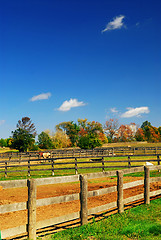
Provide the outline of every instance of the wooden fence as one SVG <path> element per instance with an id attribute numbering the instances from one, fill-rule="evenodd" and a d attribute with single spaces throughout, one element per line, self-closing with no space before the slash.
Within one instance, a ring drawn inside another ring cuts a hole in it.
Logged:
<path id="1" fill-rule="evenodd" d="M 55 158 L 64 157 L 77 157 L 92 156 L 97 157 L 95 156 L 99 156 L 122 155 L 137 155 L 144 154 L 142 155 L 149 154 L 161 154 L 161 147 L 136 147 L 128 146 L 126 147 L 110 147 L 102 148 L 86 149 L 88 150 L 82 149 L 77 149 L 79 148 L 71 149 L 64 149 L 46 150 L 42 151 L 45 152 L 49 152 L 51 153 L 51 157 Z M 10 152 L 0 153 L 0 159 L 7 158 L 17 158 L 22 159 L 30 156 L 31 157 L 39 158 L 39 155 L 40 151 L 38 152 L 26 152 L 22 153 L 18 152 Z"/>
<path id="2" fill-rule="evenodd" d="M 11 158 L 8 160 L 0 160 L 0 177 L 7 177 L 11 173 L 17 173 L 13 176 L 18 176 L 18 174 L 22 173 L 26 176 L 30 177 L 34 172 L 38 173 L 39 172 L 49 172 L 48 175 L 54 176 L 56 171 L 61 171 L 68 170 L 73 171 L 73 174 L 78 174 L 84 169 L 98 169 L 96 170 L 102 169 L 103 173 L 107 169 L 112 168 L 116 169 L 121 168 L 125 168 L 138 167 L 138 164 L 144 165 L 146 161 L 147 162 L 151 162 L 155 163 L 159 165 L 161 160 L 160 158 L 161 154 L 148 154 L 144 155 L 119 155 L 105 156 L 101 155 L 96 157 L 91 156 L 71 157 L 54 158 L 44 159 L 40 158 L 36 159 L 32 155 L 28 155 L 28 158 L 24 159 L 17 159 Z M 144 156 L 147 159 L 143 159 Z M 135 158 L 138 157 L 138 159 Z"/>
<path id="3" fill-rule="evenodd" d="M 1 214 L 7 213 L 15 211 L 26 210 L 27 208 L 28 214 L 28 224 L 9 229 L 2 230 L 1 235 L 2 239 L 11 238 L 15 237 L 13 236 L 25 234 L 31 239 L 36 240 L 36 231 L 43 228 L 66 222 L 77 219 L 80 219 L 82 225 L 88 223 L 88 216 L 94 214 L 104 212 L 116 208 L 120 214 L 124 211 L 124 205 L 138 200 L 143 199 L 145 204 L 150 204 L 150 197 L 155 196 L 161 194 L 161 189 L 154 191 L 150 192 L 150 183 L 157 182 L 161 181 L 161 177 L 156 177 L 150 178 L 150 170 L 160 170 L 161 166 L 156 166 L 148 167 L 139 167 L 130 169 L 126 169 L 117 171 L 112 171 L 96 173 L 92 173 L 84 175 L 79 175 L 59 177 L 39 179 L 5 181 L 1 181 L 0 184 L 3 188 L 9 188 L 28 187 L 28 202 L 24 202 L 5 205 L 0 205 L 0 210 Z M 80 200 L 80 211 L 70 214 L 41 221 L 36 222 L 36 207 L 48 205 L 65 202 L 73 201 L 74 200 Z M 38 185 L 52 184 L 61 183 L 77 182 L 78 180 L 80 183 L 80 193 L 62 196 L 43 199 L 36 199 L 36 189 Z M 91 179 L 107 177 L 111 177 L 112 176 L 117 176 L 117 186 L 91 191 L 88 192 L 88 180 Z M 117 201 L 113 202 L 103 205 L 88 209 L 87 198 L 94 196 L 98 196 L 104 194 L 112 193 L 113 192 L 117 192 Z M 140 185 L 144 185 L 144 193 L 124 199 L 123 190 Z M 144 172 L 145 172 L 144 176 L 144 180 L 135 181 L 123 184 L 123 178 L 125 174 L 140 172 Z"/>

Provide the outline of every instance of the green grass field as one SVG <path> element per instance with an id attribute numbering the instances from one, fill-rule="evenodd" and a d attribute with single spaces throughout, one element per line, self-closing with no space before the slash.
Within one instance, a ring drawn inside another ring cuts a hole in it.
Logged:
<path id="1" fill-rule="evenodd" d="M 8 167 L 8 171 L 16 170 L 16 172 L 8 172 L 6 178 L 4 172 L 0 174 L 0 180 L 9 180 L 20 179 L 24 179 L 28 178 L 27 173 L 28 168 L 26 164 L 26 166 L 21 166 L 21 163 L 18 162 L 16 163 L 17 167 Z M 103 168 L 97 168 L 102 166 L 102 162 L 93 161 L 93 162 L 89 159 L 78 159 L 77 164 L 78 167 L 83 167 L 85 168 L 78 169 L 78 173 L 81 174 L 89 173 L 94 172 L 101 172 Z M 65 168 L 73 168 L 75 167 L 74 162 L 74 158 L 73 160 L 69 159 L 64 159 L 66 160 L 58 160 L 54 162 L 59 164 L 54 166 L 56 168 L 63 168 L 58 170 L 54 170 L 54 176 L 58 176 L 71 175 L 75 174 L 75 169 L 62 169 Z M 47 162 L 45 162 L 40 164 L 40 166 L 33 166 L 31 165 L 30 169 L 32 170 L 30 178 L 52 177 L 52 171 L 47 169 L 51 169 L 51 163 Z M 114 170 L 123 169 L 128 166 L 128 162 L 116 162 L 117 161 L 121 160 L 125 160 L 127 161 L 127 156 L 125 157 L 118 157 L 114 156 L 116 157 L 108 157 L 103 159 L 106 161 L 113 161 L 115 162 L 110 163 L 110 162 L 105 163 L 104 168 L 105 171 L 110 171 Z M 154 158 L 156 161 L 156 156 L 142 156 L 138 157 L 134 156 L 130 158 L 133 160 L 143 160 L 143 162 L 133 162 L 132 161 L 131 166 L 143 166 L 147 160 L 149 160 L 155 165 L 157 165 L 157 162 L 153 162 Z M 87 167 L 97 167 L 95 168 L 90 168 L 84 169 Z M 85 161 L 88 163 L 81 163 L 79 162 L 84 162 Z M 71 164 L 66 164 L 66 162 L 68 162 Z M 13 162 L 12 165 L 14 165 Z M 116 167 L 119 166 L 121 167 Z"/>
<path id="2" fill-rule="evenodd" d="M 84 226 L 68 229 L 64 231 L 56 233 L 53 235 L 43 237 L 43 240 L 102 240 L 130 240 L 134 239 L 143 240 L 157 240 L 161 239 L 161 198 L 156 200 L 151 201 L 150 205 L 144 205 L 138 206 L 132 209 L 126 210 L 125 213 L 112 215 L 108 217 L 104 217 L 104 219 L 97 222 L 93 219 L 93 223 L 90 223 Z"/>
<path id="3" fill-rule="evenodd" d="M 21 166 L 18 161 L 18 163 L 12 163 L 19 166 L 15 167 L 9 167 L 8 170 L 13 171 L 11 170 L 15 170 L 18 172 L 11 172 L 7 173 L 7 179 L 5 176 L 4 172 L 0 174 L 0 180 L 9 180 L 20 179 L 24 179 L 28 178 L 27 173 L 27 165 L 22 167 Z M 42 163 L 41 166 L 31 166 L 31 174 L 30 178 L 35 178 L 48 177 L 52 176 L 52 171 L 47 169 L 51 168 L 51 165 L 46 165 L 50 163 Z M 105 171 L 110 171 L 124 168 L 128 166 L 128 162 L 122 162 L 118 163 L 115 161 L 122 160 L 127 160 L 127 156 L 125 157 L 110 157 L 104 158 L 105 161 L 109 161 L 111 160 L 116 162 L 112 163 L 105 163 Z M 103 146 L 106 147 L 125 147 L 129 146 L 134 147 L 157 147 L 161 146 L 161 143 L 156 143 L 136 142 L 129 142 L 125 143 L 110 143 Z M 151 156 L 147 157 L 141 156 L 131 156 L 131 160 L 144 160 L 144 162 L 133 162 L 132 161 L 131 166 L 143 166 L 147 160 L 149 160 L 155 165 L 157 165 L 157 162 L 153 162 L 153 158 L 154 159 L 156 160 L 156 156 Z M 88 159 L 77 159 L 78 163 L 78 167 L 101 167 L 103 163 L 93 162 Z M 74 168 L 74 159 L 72 160 L 66 159 L 68 160 L 56 160 L 55 162 L 60 164 L 53 167 L 57 168 Z M 75 170 L 73 169 L 61 169 L 59 170 L 55 170 L 54 172 L 54 176 L 58 176 L 71 175 L 75 174 Z M 98 172 L 102 171 L 102 168 L 89 168 L 87 169 L 78 169 L 78 174 L 85 173 Z M 82 161 L 86 161 L 89 163 L 79 163 Z M 66 165 L 65 162 L 71 162 L 71 164 Z M 42 168 L 44 170 L 35 171 Z M 2 152 L 6 150 L 2 148 Z M 0 159 L 1 161 L 6 160 L 4 159 Z M 116 167 L 118 166 L 122 167 L 120 168 Z M 9 151 L 11 149 L 6 149 L 7 150 Z M 18 171 L 22 170 L 22 172 Z M 109 168 L 106 167 L 108 166 Z M 0 170 L 2 169 L 1 167 Z"/>
<path id="4" fill-rule="evenodd" d="M 26 166 L 21 166 L 21 163 L 18 162 L 16 163 L 17 167 L 8 167 L 8 171 L 16 170 L 16 172 L 8 172 L 6 178 L 4 172 L 0 174 L 0 180 L 9 180 L 20 179 L 24 179 L 28 178 L 27 173 L 28 168 L 26 164 Z M 102 166 L 102 162 L 92 161 L 89 159 L 77 159 L 77 164 L 78 168 L 80 167 L 84 167 L 84 168 L 78 169 L 78 173 L 81 174 L 89 173 L 94 172 L 101 172 L 103 168 L 98 168 Z M 58 176 L 71 175 L 75 174 L 75 169 L 62 169 L 65 168 L 73 168 L 75 167 L 74 163 L 74 159 L 64 159 L 60 160 L 57 160 L 54 162 L 59 164 L 54 166 L 54 168 L 61 168 L 58 170 L 54 170 L 54 176 Z M 128 166 L 128 162 L 127 162 L 115 162 L 120 160 L 125 160 L 127 161 L 127 155 L 125 158 L 124 156 L 120 157 L 114 156 L 116 157 L 108 157 L 104 158 L 105 161 L 109 161 L 104 164 L 104 170 L 106 171 L 110 171 L 114 170 L 123 169 Z M 52 171 L 47 169 L 51 169 L 51 163 L 47 162 L 41 163 L 40 166 L 33 166 L 31 165 L 30 169 L 32 170 L 30 178 L 52 177 Z M 132 167 L 137 166 L 143 166 L 147 160 L 149 160 L 155 165 L 157 165 L 157 162 L 153 162 L 154 158 L 156 161 L 156 156 L 133 156 L 132 155 L 131 160 L 143 160 L 143 162 L 132 162 L 131 165 Z M 96 167 L 94 168 L 86 168 L 87 167 Z M 88 163 L 81 163 L 79 162 L 84 162 L 84 161 Z M 110 161 L 114 161 L 114 162 L 110 163 Z M 71 164 L 66 164 L 68 162 Z M 11 164 L 14 165 L 14 163 Z"/>

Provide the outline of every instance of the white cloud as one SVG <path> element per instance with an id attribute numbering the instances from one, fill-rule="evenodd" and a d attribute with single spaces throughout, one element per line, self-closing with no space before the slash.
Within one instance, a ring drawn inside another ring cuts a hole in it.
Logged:
<path id="1" fill-rule="evenodd" d="M 123 118 L 138 117 L 142 116 L 139 114 L 147 113 L 151 112 L 150 111 L 148 107 L 139 107 L 137 108 L 126 108 L 129 110 L 127 111 L 120 116 Z"/>
<path id="2" fill-rule="evenodd" d="M 107 24 L 105 29 L 101 31 L 103 32 L 101 33 L 111 30 L 119 29 L 125 26 L 123 22 L 123 19 L 126 17 L 122 15 L 119 16 L 115 16 L 117 17 L 113 18 L 113 20 Z"/>
<path id="3" fill-rule="evenodd" d="M 110 109 L 112 113 L 118 113 L 118 111 L 115 107 Z"/>
<path id="4" fill-rule="evenodd" d="M 0 125 L 3 125 L 5 122 L 5 120 L 0 120 Z"/>
<path id="5" fill-rule="evenodd" d="M 81 101 L 80 103 L 77 99 L 73 99 L 71 98 L 68 102 L 67 100 L 63 102 L 63 104 L 57 109 L 60 111 L 68 111 L 72 108 L 74 107 L 78 107 L 86 105 L 85 103 Z"/>
<path id="6" fill-rule="evenodd" d="M 34 96 L 29 100 L 33 102 L 34 101 L 43 100 L 48 99 L 51 95 L 51 93 L 49 92 L 47 93 L 43 93 L 36 96 Z"/>

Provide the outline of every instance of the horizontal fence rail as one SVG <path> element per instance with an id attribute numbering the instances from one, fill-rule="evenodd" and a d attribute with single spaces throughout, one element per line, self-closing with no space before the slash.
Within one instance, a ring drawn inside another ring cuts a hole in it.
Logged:
<path id="1" fill-rule="evenodd" d="M 108 156 L 115 155 L 124 155 L 151 154 L 161 154 L 161 147 L 157 146 L 149 147 L 133 147 L 129 145 L 130 146 L 118 147 L 108 147 L 89 149 L 80 149 L 74 148 L 76 149 L 65 149 L 45 150 L 42 152 L 43 151 L 25 152 L 15 152 L 9 151 L 11 152 L 0 153 L 0 158 L 17 158 L 21 159 L 25 157 L 35 157 L 39 158 L 40 155 L 44 152 L 49 152 L 53 158 L 58 157 L 78 157 L 89 156 L 93 156 L 110 155 Z"/>
<path id="2" fill-rule="evenodd" d="M 29 154 L 29 158 L 17 159 L 10 158 L 7 160 L 0 159 L 0 177 L 8 177 L 12 173 L 17 173 L 13 175 L 16 176 L 23 172 L 23 176 L 27 176 L 30 177 L 35 172 L 43 172 L 49 175 L 54 176 L 56 171 L 60 171 L 67 170 L 74 171 L 71 173 L 76 174 L 80 173 L 84 169 L 100 169 L 104 171 L 109 168 L 119 169 L 120 168 L 127 168 L 143 166 L 147 162 L 153 162 L 153 164 L 160 165 L 160 158 L 161 154 L 145 154 L 147 155 L 140 154 L 135 155 L 119 155 L 105 156 L 107 155 L 102 156 L 92 157 L 88 156 L 74 157 L 66 157 L 44 158 L 46 159 L 38 158 L 32 158 Z"/>
<path id="3" fill-rule="evenodd" d="M 17 235 L 26 234 L 30 239 L 36 240 L 36 230 L 58 224 L 70 221 L 77 219 L 80 219 L 82 225 L 87 223 L 89 215 L 107 211 L 116 208 L 120 213 L 124 211 L 124 205 L 131 203 L 138 200 L 144 199 L 144 203 L 149 204 L 151 196 L 161 195 L 161 189 L 154 191 L 150 192 L 150 183 L 159 182 L 161 181 L 161 177 L 150 177 L 150 171 L 157 171 L 161 169 L 161 166 L 153 166 L 149 167 L 145 166 L 129 169 L 125 169 L 121 170 L 104 172 L 94 173 L 90 173 L 83 175 L 78 175 L 39 179 L 23 180 L 1 181 L 0 180 L 0 184 L 4 189 L 11 188 L 27 187 L 29 194 L 27 202 L 13 203 L 15 204 L 0 205 L 0 214 L 24 210 L 28 210 L 28 224 L 9 229 L 2 230 L 1 235 L 2 239 L 8 238 L 12 238 Z M 69 214 L 62 216 L 44 220 L 36 222 L 36 208 L 41 206 L 45 206 L 55 204 L 72 201 L 79 200 L 80 202 L 80 211 Z M 68 182 L 80 182 L 80 193 L 76 193 L 68 195 L 47 198 L 41 199 L 36 199 L 36 192 L 37 186 L 49 184 L 64 183 Z M 88 180 L 98 178 L 112 177 L 117 175 L 117 186 L 114 186 L 106 188 L 90 191 L 88 191 Z M 114 193 L 112 192 L 117 192 L 117 201 L 109 203 L 103 205 L 88 209 L 87 203 L 87 199 L 91 197 L 99 196 L 105 194 Z M 140 185 L 144 186 L 144 193 L 133 196 L 126 198 L 124 198 L 123 190 L 134 187 L 138 186 Z M 138 172 L 144 172 L 144 179 L 126 183 L 123 183 L 124 175 L 131 173 Z M 34 228 L 32 227 L 34 224 Z"/>

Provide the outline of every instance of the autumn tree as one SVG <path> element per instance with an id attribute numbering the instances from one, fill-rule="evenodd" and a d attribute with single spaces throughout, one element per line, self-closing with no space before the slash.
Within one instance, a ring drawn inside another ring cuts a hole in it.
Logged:
<path id="1" fill-rule="evenodd" d="M 158 131 L 160 135 L 160 140 L 159 140 L 161 143 L 161 125 L 159 128 L 158 126 Z"/>
<path id="2" fill-rule="evenodd" d="M 147 126 L 151 127 L 152 126 L 150 122 L 146 121 L 144 121 L 141 126 L 141 127 L 144 131 Z"/>
<path id="3" fill-rule="evenodd" d="M 80 130 L 79 126 L 75 123 L 73 121 L 69 121 L 67 122 L 63 122 L 57 125 L 56 126 L 56 130 L 64 131 L 68 136 L 70 139 L 72 146 L 77 146 L 78 140 L 79 136 L 78 138 L 78 133 Z"/>
<path id="4" fill-rule="evenodd" d="M 145 126 L 144 129 L 144 133 L 146 141 L 151 142 L 159 142 L 160 138 L 160 134 L 158 130 L 158 128 L 151 126 Z"/>
<path id="5" fill-rule="evenodd" d="M 93 148 L 97 147 L 102 146 L 103 143 L 107 142 L 107 139 L 105 135 L 104 134 L 102 125 L 98 122 L 93 121 L 91 122 L 87 121 L 87 119 L 78 119 L 78 124 L 80 128 L 79 134 L 79 138 L 78 145 L 80 148 L 88 149 L 86 148 Z"/>
<path id="6" fill-rule="evenodd" d="M 18 128 L 22 129 L 26 131 L 30 134 L 31 134 L 35 137 L 37 133 L 36 134 L 36 129 L 34 123 L 32 123 L 31 119 L 28 117 L 23 117 L 21 121 L 20 119 L 17 124 L 17 128 Z"/>
<path id="7" fill-rule="evenodd" d="M 117 131 L 118 131 L 119 125 L 118 119 L 108 119 L 110 120 L 106 121 L 104 128 L 106 132 L 106 134 L 110 141 L 111 141 L 113 140 L 115 135 L 116 135 Z"/>
<path id="8" fill-rule="evenodd" d="M 145 140 L 144 130 L 142 128 L 138 128 L 137 133 L 136 131 L 135 137 L 136 141 L 145 141 L 146 139 Z"/>
<path id="9" fill-rule="evenodd" d="M 136 140 L 139 141 L 156 142 L 157 142 L 161 141 L 161 127 L 158 128 L 153 126 L 152 125 L 150 122 L 146 121 L 141 125 L 141 128 L 139 128 L 135 136 Z"/>
<path id="10" fill-rule="evenodd" d="M 72 144 L 70 140 L 70 139 L 66 133 L 60 130 L 57 130 L 53 135 L 51 138 L 52 140 L 53 148 L 66 148 L 71 146 Z"/>
<path id="11" fill-rule="evenodd" d="M 129 125 L 121 125 L 118 130 L 117 135 L 118 140 L 122 142 L 124 142 L 131 141 L 133 138 L 133 133 Z"/>

